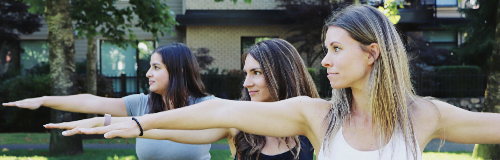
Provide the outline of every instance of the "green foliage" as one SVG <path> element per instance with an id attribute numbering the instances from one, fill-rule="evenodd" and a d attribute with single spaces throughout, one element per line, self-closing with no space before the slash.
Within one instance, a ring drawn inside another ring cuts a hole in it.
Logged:
<path id="1" fill-rule="evenodd" d="M 397 2 L 394 0 L 388 0 L 384 2 L 384 7 L 381 6 L 377 9 L 386 15 L 393 24 L 397 24 L 401 18 L 399 14 L 398 7 L 400 8 L 404 8 L 403 5 L 403 4 L 404 3 Z M 397 4 L 399 3 L 399 5 Z"/>
<path id="2" fill-rule="evenodd" d="M 331 98 L 332 92 L 332 90 L 329 79 L 327 77 L 327 68 L 321 68 L 319 71 L 316 82 L 317 81 L 316 85 L 319 89 L 318 88 L 318 92 L 320 96 L 320 97 L 325 98 Z"/>
<path id="3" fill-rule="evenodd" d="M 30 7 L 28 10 L 29 12 L 37 14 L 43 14 L 45 10 L 46 2 L 45 0 L 24 0 L 22 1 L 31 6 Z"/>
<path id="4" fill-rule="evenodd" d="M 38 65 L 26 71 L 26 75 L 17 74 L 17 75 L 7 79 L 3 79 L 0 84 L 0 103 L 12 102 L 24 99 L 51 95 L 50 91 L 51 89 L 51 83 L 49 64 Z M 41 125 L 49 123 L 50 119 L 50 108 L 42 107 L 36 110 L 31 110 L 14 107 L 0 107 L 0 132 L 40 132 L 45 130 Z M 105 97 L 114 97 L 114 94 L 111 80 L 99 74 L 97 76 L 97 95 Z M 77 74 L 78 73 L 76 85 L 79 93 L 85 93 L 86 89 L 85 66 L 85 62 L 76 63 Z M 25 117 L 37 117 L 36 121 Z"/>
<path id="5" fill-rule="evenodd" d="M 223 69 L 220 74 L 218 68 L 212 68 L 207 70 L 207 73 L 201 74 L 201 78 L 206 89 L 206 92 L 220 98 L 229 99 L 239 99 L 241 96 L 241 89 L 244 87 L 242 86 L 244 79 L 244 74 L 242 70 L 235 69 L 233 70 L 229 70 Z"/>
<path id="6" fill-rule="evenodd" d="M 129 0 L 130 5 L 121 9 L 115 5 L 118 0 L 71 0 L 71 15 L 72 19 L 75 23 L 75 30 L 79 38 L 84 36 L 88 39 L 92 39 L 96 36 L 101 35 L 111 43 L 123 48 L 129 45 L 136 47 L 135 41 L 137 38 L 132 29 L 133 27 L 137 27 L 147 32 L 152 33 L 153 37 L 158 41 L 160 36 L 162 37 L 166 34 L 173 34 L 173 30 L 174 26 L 179 24 L 175 20 L 175 15 L 165 3 L 161 0 Z M 32 6 L 28 11 L 35 13 L 44 13 L 46 0 L 22 0 Z"/>
<path id="7" fill-rule="evenodd" d="M 441 97 L 456 97 L 454 98 L 463 97 L 477 97 L 481 96 L 483 92 L 478 93 L 477 90 L 481 91 L 482 85 L 480 75 L 481 69 L 477 66 L 440 66 L 436 68 L 437 82 L 438 82 L 440 89 L 436 96 Z"/>
<path id="8" fill-rule="evenodd" d="M 477 0 L 476 2 L 480 7 L 476 9 L 469 8 L 459 9 L 459 12 L 465 14 L 470 21 L 469 23 L 462 24 L 454 26 L 449 26 L 452 30 L 457 31 L 462 33 L 466 33 L 465 39 L 465 43 L 456 48 L 451 51 L 459 56 L 459 63 L 467 65 L 473 65 L 480 66 L 484 70 L 488 70 L 489 63 L 489 59 L 493 51 L 495 27 L 498 22 L 496 22 L 497 11 L 499 3 L 499 1 L 495 0 Z"/>
<path id="9" fill-rule="evenodd" d="M 0 95 L 2 95 L 0 98 L 0 103 L 10 102 L 28 98 L 50 95 L 50 74 L 43 74 L 41 75 L 21 75 L 5 80 L 0 83 Z M 50 121 L 50 109 L 44 107 L 37 110 L 22 109 L 15 107 L 0 107 L 0 132 L 11 131 L 43 131 L 45 130 L 42 126 Z M 35 117 L 38 119 L 35 121 L 26 117 Z"/>

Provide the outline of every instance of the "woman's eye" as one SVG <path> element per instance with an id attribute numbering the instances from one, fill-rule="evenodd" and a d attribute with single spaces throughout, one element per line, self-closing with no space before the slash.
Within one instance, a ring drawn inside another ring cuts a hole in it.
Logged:
<path id="1" fill-rule="evenodd" d="M 336 52 L 340 51 L 340 48 L 338 47 L 333 47 L 334 51 Z"/>
<path id="2" fill-rule="evenodd" d="M 255 73 L 254 71 L 255 75 L 259 75 L 263 74 L 259 71 L 255 71 Z"/>
<path id="3" fill-rule="evenodd" d="M 159 68 L 160 67 L 154 66 L 155 70 L 158 70 Z"/>

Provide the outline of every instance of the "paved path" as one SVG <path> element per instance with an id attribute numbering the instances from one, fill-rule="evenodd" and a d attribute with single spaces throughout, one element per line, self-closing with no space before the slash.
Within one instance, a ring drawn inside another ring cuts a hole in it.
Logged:
<path id="1" fill-rule="evenodd" d="M 440 150 L 441 152 L 458 151 L 463 151 L 472 152 L 474 148 L 475 145 L 473 144 L 462 144 L 445 141 L 444 145 L 442 146 Z M 425 148 L 426 151 L 437 151 L 441 140 L 439 139 L 432 139 Z"/>
<path id="2" fill-rule="evenodd" d="M 444 152 L 453 151 L 465 151 L 472 152 L 474 148 L 474 144 L 461 144 L 450 142 L 445 142 L 443 146 L 441 147 L 440 151 Z M 86 149 L 135 149 L 135 144 L 85 144 L 82 146 Z M 24 144 L 20 145 L 0 145 L 0 150 L 4 148 L 6 148 L 10 150 L 23 149 L 49 149 L 49 145 L 47 144 Z M 425 149 L 427 151 L 437 151 L 439 147 L 440 141 L 441 140 L 435 139 L 429 142 Z M 229 150 L 229 146 L 226 144 L 212 144 L 211 149 L 212 150 Z"/>

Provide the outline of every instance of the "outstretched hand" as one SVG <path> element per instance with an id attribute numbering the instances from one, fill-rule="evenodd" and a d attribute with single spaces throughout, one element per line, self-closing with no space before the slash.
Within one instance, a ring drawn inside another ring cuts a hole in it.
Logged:
<path id="1" fill-rule="evenodd" d="M 3 106 L 13 106 L 21 108 L 25 108 L 33 110 L 37 109 L 41 106 L 43 102 L 42 103 L 41 97 L 39 98 L 34 98 L 26 99 L 18 101 L 5 103 L 2 103 Z"/>
<path id="2" fill-rule="evenodd" d="M 104 137 L 107 138 L 121 137 L 124 138 L 131 138 L 138 137 L 140 133 L 140 129 L 136 122 L 135 121 L 131 119 L 130 121 L 112 124 L 108 126 L 99 127 L 93 128 L 82 128 L 78 129 L 80 133 L 85 134 L 104 134 Z"/>
<path id="3" fill-rule="evenodd" d="M 66 129 L 66 131 L 63 131 L 62 134 L 64 136 L 71 136 L 77 134 L 81 134 L 80 130 L 78 129 L 83 128 L 90 128 L 97 127 L 99 123 L 103 123 L 104 119 L 101 117 L 94 117 L 96 118 L 92 118 L 75 121 L 70 122 L 56 123 L 51 123 L 44 125 L 45 128 L 50 129 Z"/>

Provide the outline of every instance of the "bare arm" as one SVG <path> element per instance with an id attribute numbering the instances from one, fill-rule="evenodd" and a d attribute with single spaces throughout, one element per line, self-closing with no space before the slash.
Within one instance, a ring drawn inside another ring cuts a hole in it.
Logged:
<path id="1" fill-rule="evenodd" d="M 6 106 L 16 106 L 20 108 L 36 109 L 42 106 L 48 107 L 54 109 L 73 112 L 83 113 L 110 114 L 113 116 L 127 116 L 127 113 L 124 100 L 120 98 L 110 98 L 100 97 L 89 94 L 78 94 L 80 95 L 62 96 L 47 96 L 22 100 L 14 102 L 4 103 L 1 105 Z"/>
<path id="2" fill-rule="evenodd" d="M 157 129 L 171 129 L 198 130 L 212 128 L 235 128 L 250 133 L 260 135 L 276 137 L 283 137 L 299 135 L 306 135 L 310 140 L 314 138 L 315 147 L 318 147 L 323 137 L 317 137 L 323 132 L 319 129 L 330 106 L 329 102 L 319 99 L 314 99 L 307 97 L 297 97 L 277 102 L 262 102 L 234 101 L 217 99 L 204 102 L 178 109 L 146 115 L 137 118 L 144 130 Z M 138 126 L 134 120 L 122 123 L 108 126 L 89 129 L 82 129 L 81 132 L 89 134 L 99 134 L 106 133 L 104 137 L 111 138 L 117 136 L 126 138 L 138 136 L 140 131 Z M 316 114 L 323 113 L 324 115 Z"/>
<path id="3" fill-rule="evenodd" d="M 45 128 L 50 129 L 65 129 L 67 130 L 62 133 L 64 136 L 70 136 L 82 133 L 78 130 L 81 128 L 89 128 L 100 127 L 104 125 L 104 117 L 93 117 L 95 118 L 84 119 L 75 121 L 58 123 L 51 123 L 44 125 Z M 112 117 L 111 119 L 111 123 L 109 124 L 114 124 L 131 120 L 131 117 Z"/>
<path id="4" fill-rule="evenodd" d="M 141 138 L 155 139 L 160 140 L 169 140 L 180 143 L 193 144 L 206 144 L 213 143 L 219 140 L 229 137 L 229 129 L 217 128 L 216 129 L 194 130 L 172 130 L 156 129 L 152 129 L 144 132 L 144 134 Z"/>
<path id="5" fill-rule="evenodd" d="M 454 106 L 444 102 L 438 101 L 431 101 L 436 105 L 440 112 L 442 116 L 441 121 L 439 128 L 434 135 L 437 138 L 445 139 L 445 140 L 458 143 L 475 144 L 495 144 L 500 143 L 500 114 L 496 113 L 487 113 L 471 112 Z"/>

